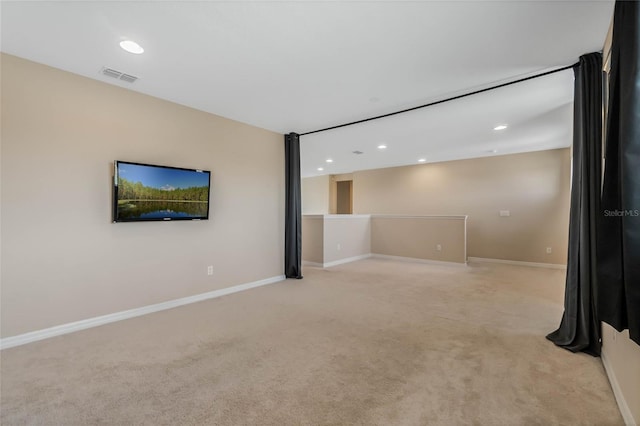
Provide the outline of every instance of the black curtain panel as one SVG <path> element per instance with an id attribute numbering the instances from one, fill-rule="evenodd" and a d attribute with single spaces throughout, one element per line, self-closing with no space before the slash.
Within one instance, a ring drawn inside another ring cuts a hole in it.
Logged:
<path id="1" fill-rule="evenodd" d="M 599 52 L 583 55 L 575 67 L 573 153 L 573 161 L 567 269 L 565 292 L 564 311 L 559 328 L 546 337 L 559 346 L 574 352 L 582 351 L 595 356 L 600 356 L 600 325 L 596 312 L 597 279 L 596 262 L 596 236 L 597 220 L 600 210 L 602 122 L 602 56 Z"/>
<path id="2" fill-rule="evenodd" d="M 640 345 L 640 29 L 640 9 L 638 1 L 617 1 L 615 5 L 609 86 L 609 101 L 605 145 L 605 166 L 599 231 L 600 235 L 598 258 L 599 281 L 598 306 L 600 319 L 620 331 L 628 328 L 631 339 Z"/>
<path id="3" fill-rule="evenodd" d="M 285 205 L 285 274 L 287 278 L 291 278 L 302 279 L 302 274 L 301 265 L 302 261 L 301 250 L 302 227 L 301 208 L 300 154 L 299 135 L 295 133 L 285 134 L 285 182 L 286 188 Z"/>

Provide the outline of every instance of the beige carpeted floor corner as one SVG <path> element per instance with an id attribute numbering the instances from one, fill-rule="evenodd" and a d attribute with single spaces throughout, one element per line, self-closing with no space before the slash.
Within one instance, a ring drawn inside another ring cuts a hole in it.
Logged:
<path id="1" fill-rule="evenodd" d="M 561 316 L 565 271 L 491 264 L 449 266 L 370 259 L 325 270 L 306 267 L 304 280 L 292 280 L 220 298 L 1 351 L 1 425 L 387 425 L 624 425 L 599 358 L 572 353 L 556 347 L 543 336 L 557 327 Z"/>

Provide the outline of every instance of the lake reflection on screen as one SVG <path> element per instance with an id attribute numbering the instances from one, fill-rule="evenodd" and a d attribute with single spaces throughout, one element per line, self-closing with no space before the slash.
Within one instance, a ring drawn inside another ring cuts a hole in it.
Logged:
<path id="1" fill-rule="evenodd" d="M 117 211 L 119 220 L 142 219 L 160 219 L 169 218 L 173 219 L 182 218 L 203 218 L 207 216 L 207 202 L 194 202 L 172 201 L 161 200 L 155 201 L 146 201 L 129 200 L 124 202 L 119 203 Z"/>

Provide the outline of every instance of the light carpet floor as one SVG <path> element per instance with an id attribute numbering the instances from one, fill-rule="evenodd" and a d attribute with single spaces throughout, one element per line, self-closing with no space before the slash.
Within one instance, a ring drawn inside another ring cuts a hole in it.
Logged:
<path id="1" fill-rule="evenodd" d="M 558 348 L 543 337 L 558 326 L 562 311 L 564 271 L 493 264 L 471 264 L 467 266 L 434 265 L 376 259 L 369 259 L 324 270 L 306 267 L 304 280 L 293 280 L 1 351 L 1 425 L 474 425 L 624 425 L 600 360 Z"/>

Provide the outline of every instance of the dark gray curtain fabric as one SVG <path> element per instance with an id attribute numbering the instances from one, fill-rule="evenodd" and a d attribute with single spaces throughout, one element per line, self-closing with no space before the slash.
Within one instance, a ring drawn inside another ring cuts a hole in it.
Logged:
<path id="1" fill-rule="evenodd" d="M 580 62 L 575 67 L 573 156 L 573 166 L 570 215 L 568 256 L 564 306 L 565 310 L 559 328 L 546 337 L 557 345 L 574 352 L 582 351 L 595 356 L 600 356 L 600 325 L 596 312 L 597 273 L 596 268 L 596 235 L 597 221 L 600 209 L 602 121 L 602 55 L 597 52 L 580 57 Z"/>
<path id="2" fill-rule="evenodd" d="M 615 5 L 609 86 L 609 100 L 605 155 L 605 169 L 602 193 L 602 211 L 600 219 L 600 236 L 598 259 L 599 280 L 598 305 L 600 319 L 620 331 L 628 328 L 631 339 L 640 345 L 640 28 L 640 9 L 638 1 L 617 1 Z"/>
<path id="3" fill-rule="evenodd" d="M 301 254 L 302 223 L 301 214 L 301 190 L 300 167 L 300 154 L 299 135 L 295 133 L 285 134 L 285 183 L 286 187 L 285 204 L 285 274 L 287 278 L 293 278 L 302 279 L 302 274 L 301 265 L 302 261 Z"/>

